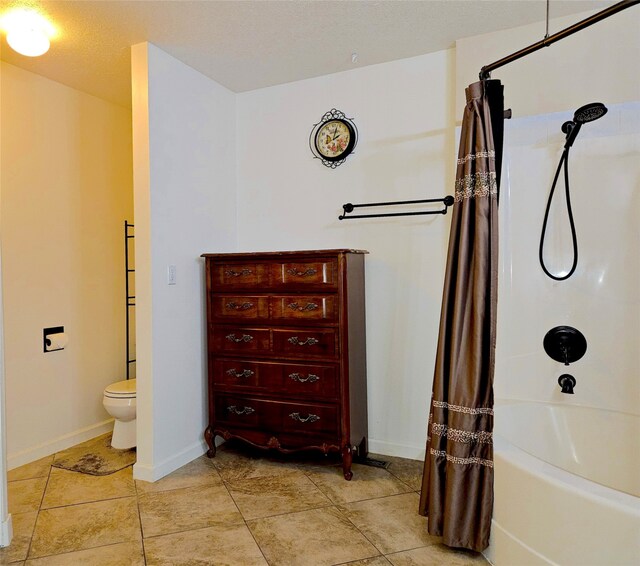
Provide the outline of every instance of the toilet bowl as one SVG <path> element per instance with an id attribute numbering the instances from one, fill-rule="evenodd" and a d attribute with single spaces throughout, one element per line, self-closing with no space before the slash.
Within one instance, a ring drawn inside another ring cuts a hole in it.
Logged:
<path id="1" fill-rule="evenodd" d="M 136 379 L 131 379 L 116 382 L 108 386 L 104 389 L 103 400 L 103 405 L 106 411 L 115 419 L 111 445 L 115 449 L 128 449 L 136 446 Z"/>

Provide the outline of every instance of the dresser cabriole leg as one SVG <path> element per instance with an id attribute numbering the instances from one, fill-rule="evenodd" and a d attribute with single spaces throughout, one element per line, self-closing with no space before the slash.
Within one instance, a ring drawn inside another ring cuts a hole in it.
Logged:
<path id="1" fill-rule="evenodd" d="M 350 481 L 353 476 L 353 472 L 351 471 L 352 461 L 352 450 L 350 445 L 346 445 L 342 450 L 343 473 L 345 480 Z"/>
<path id="2" fill-rule="evenodd" d="M 212 431 L 211 427 L 207 427 L 204 434 L 205 440 L 210 449 L 206 452 L 207 457 L 212 458 L 216 456 L 215 436 Z"/>

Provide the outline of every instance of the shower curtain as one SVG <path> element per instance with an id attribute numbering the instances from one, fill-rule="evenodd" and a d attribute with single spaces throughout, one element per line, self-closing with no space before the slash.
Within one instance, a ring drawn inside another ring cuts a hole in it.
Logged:
<path id="1" fill-rule="evenodd" d="M 443 544 L 480 551 L 488 547 L 493 503 L 493 379 L 495 360 L 498 258 L 498 222 L 497 205 L 503 129 L 503 87 L 498 80 L 476 82 L 467 88 L 457 166 L 453 212 L 444 285 L 432 396 L 429 415 L 425 461 L 419 512 L 428 517 L 428 533 L 443 537 Z"/>

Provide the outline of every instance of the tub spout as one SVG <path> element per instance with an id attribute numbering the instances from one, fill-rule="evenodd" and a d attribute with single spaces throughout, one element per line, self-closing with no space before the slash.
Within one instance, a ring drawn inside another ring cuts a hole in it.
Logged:
<path id="1" fill-rule="evenodd" d="M 570 394 L 574 394 L 574 388 L 576 384 L 576 379 L 572 376 L 568 374 L 563 374 L 558 378 L 558 382 L 561 388 L 562 393 Z"/>

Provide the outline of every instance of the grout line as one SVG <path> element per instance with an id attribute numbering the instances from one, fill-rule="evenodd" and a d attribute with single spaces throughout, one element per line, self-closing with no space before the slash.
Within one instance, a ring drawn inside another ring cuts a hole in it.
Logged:
<path id="1" fill-rule="evenodd" d="M 78 506 L 83 505 L 98 503 L 105 501 L 114 501 L 120 499 L 125 499 L 135 497 L 137 497 L 135 493 L 134 494 L 114 496 L 106 497 L 102 499 L 91 500 L 54 506 L 45 508 L 40 508 L 41 511 L 46 511 Z"/>
<path id="2" fill-rule="evenodd" d="M 242 518 L 244 524 L 246 529 L 247 529 L 264 559 L 269 566 L 270 564 L 261 546 L 260 546 L 248 524 L 247 520 L 242 513 L 236 501 L 230 491 L 226 483 L 223 479 L 223 484 L 229 496 L 233 502 Z"/>
<path id="3" fill-rule="evenodd" d="M 144 536 L 140 506 L 139 496 L 136 479 L 131 478 L 134 484 L 134 488 L 136 500 L 136 506 L 138 511 L 138 515 L 140 532 L 140 542 L 142 549 L 143 559 L 145 566 L 147 565 L 146 549 L 145 547 L 144 540 L 145 540 Z"/>
<path id="4" fill-rule="evenodd" d="M 34 535 L 38 524 L 38 520 L 42 509 L 42 505 L 49 483 L 51 476 L 52 469 L 53 465 L 49 465 L 49 472 L 46 477 L 46 481 L 44 489 L 38 506 L 36 518 L 32 532 L 30 537 L 25 558 L 25 562 L 28 559 L 30 554 Z M 54 452 L 51 462 L 53 463 L 55 460 L 55 454 Z"/>
<path id="5" fill-rule="evenodd" d="M 63 552 L 54 554 L 49 554 L 29 559 L 25 559 L 24 561 L 20 560 L 16 562 L 12 562 L 9 564 L 16 564 L 25 562 L 28 560 L 42 560 L 70 555 L 75 553 L 89 551 L 101 548 L 105 548 L 139 541 L 135 540 L 125 540 L 123 541 L 115 542 L 73 550 Z"/>
<path id="6" fill-rule="evenodd" d="M 380 554 L 380 555 L 384 556 L 383 551 L 376 546 L 373 542 L 349 517 L 336 506 L 337 510 L 347 521 L 353 525 L 353 526 Z"/>
<path id="7" fill-rule="evenodd" d="M 315 483 L 311 477 L 308 479 L 331 501 L 333 505 L 345 505 L 378 499 L 394 496 L 407 494 L 415 491 L 412 488 L 403 482 L 400 482 L 406 486 L 408 491 L 401 491 L 403 492 L 389 494 L 370 497 L 366 497 L 362 499 L 358 499 L 351 501 L 335 501 L 331 496 L 331 495 L 324 491 L 319 485 Z"/>
<path id="8" fill-rule="evenodd" d="M 375 558 L 381 558 L 386 561 L 384 562 L 389 565 L 392 566 L 392 564 L 388 559 L 386 555 L 380 554 L 380 555 L 373 557 L 369 557 L 364 559 L 360 559 L 352 561 L 333 564 L 333 565 L 330 566 L 347 566 L 355 564 L 359 564 L 363 562 L 365 560 L 367 560 Z"/>

